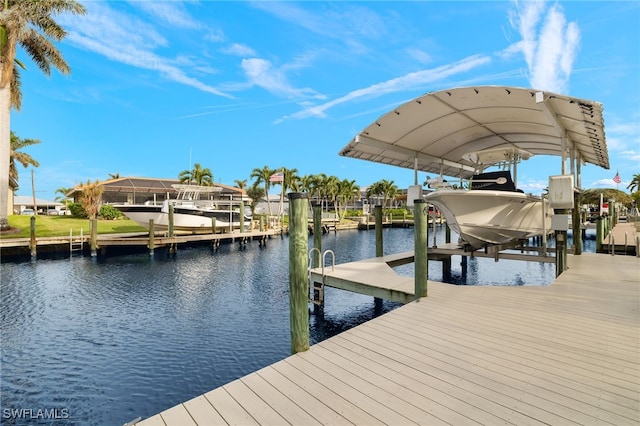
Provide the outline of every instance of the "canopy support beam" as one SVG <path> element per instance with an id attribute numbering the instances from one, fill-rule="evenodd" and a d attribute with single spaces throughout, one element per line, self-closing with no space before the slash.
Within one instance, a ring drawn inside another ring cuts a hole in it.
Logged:
<path id="1" fill-rule="evenodd" d="M 391 146 L 387 143 L 359 134 L 355 138 L 355 143 L 359 143 L 379 149 L 386 150 L 390 150 L 405 155 L 410 158 L 413 157 L 415 161 L 423 160 L 427 162 L 433 162 L 473 174 L 475 170 L 474 167 L 436 157 L 417 151 L 412 150 L 395 145 Z"/>

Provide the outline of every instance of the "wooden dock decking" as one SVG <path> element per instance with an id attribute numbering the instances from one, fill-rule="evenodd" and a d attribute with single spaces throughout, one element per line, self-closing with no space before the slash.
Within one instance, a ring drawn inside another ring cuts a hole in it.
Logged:
<path id="1" fill-rule="evenodd" d="M 178 232 L 172 237 L 166 236 L 164 232 L 157 232 L 154 236 L 154 244 L 155 248 L 165 247 L 171 244 L 204 243 L 209 242 L 213 243 L 243 241 L 268 238 L 274 235 L 280 234 L 280 230 L 270 230 L 264 231 L 252 230 L 243 232 L 221 233 L 198 233 Z M 132 247 L 149 248 L 149 232 L 139 232 L 137 233 L 109 234 L 97 234 L 97 249 L 103 249 L 110 247 Z M 59 246 L 69 247 L 72 243 L 88 249 L 91 238 L 88 234 L 81 235 L 48 237 L 36 237 L 36 247 Z M 0 252 L 12 249 L 22 249 L 26 251 L 30 248 L 30 238 L 7 238 L 0 240 Z"/>
<path id="2" fill-rule="evenodd" d="M 415 254 L 411 251 L 402 253 L 341 264 L 322 268 L 315 268 L 310 270 L 310 278 L 312 282 L 323 283 L 327 286 L 380 298 L 386 300 L 402 303 L 408 303 L 414 299 L 414 277 L 397 275 L 391 267 L 412 262 Z"/>
<path id="3" fill-rule="evenodd" d="M 308 351 L 294 355 L 142 421 L 138 425 L 285 424 L 430 424 L 523 424 L 604 424 L 621 425 L 640 424 L 640 259 L 635 257 L 585 254 L 569 257 L 569 269 L 547 287 L 508 287 L 458 286 L 429 282 L 429 297 L 420 299 L 311 347 Z"/>
<path id="4" fill-rule="evenodd" d="M 602 240 L 603 252 L 609 253 L 614 252 L 618 254 L 627 254 L 629 253 L 637 255 L 640 251 L 640 234 L 637 229 L 635 222 L 631 223 L 619 223 L 611 230 L 609 234 L 602 236 Z"/>

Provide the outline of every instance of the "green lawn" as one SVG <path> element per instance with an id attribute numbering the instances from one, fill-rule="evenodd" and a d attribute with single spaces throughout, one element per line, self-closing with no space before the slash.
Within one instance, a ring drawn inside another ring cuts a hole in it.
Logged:
<path id="1" fill-rule="evenodd" d="M 40 237 L 59 236 L 68 236 L 72 228 L 74 235 L 78 235 L 81 228 L 86 236 L 89 234 L 89 220 L 77 218 L 69 216 L 36 216 L 36 236 Z M 98 234 L 104 234 L 134 232 L 143 232 L 147 230 L 134 222 L 126 218 L 122 218 L 115 220 L 98 220 Z M 20 230 L 17 232 L 3 233 L 0 238 L 18 238 L 30 236 L 30 220 L 32 216 L 22 215 L 11 215 L 8 219 L 10 227 Z"/>

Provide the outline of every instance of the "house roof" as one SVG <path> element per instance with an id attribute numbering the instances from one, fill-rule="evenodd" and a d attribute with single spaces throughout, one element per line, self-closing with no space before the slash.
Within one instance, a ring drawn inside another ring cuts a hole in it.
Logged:
<path id="1" fill-rule="evenodd" d="M 167 192 L 174 193 L 178 191 L 172 185 L 180 184 L 180 180 L 174 179 L 151 178 L 133 177 L 125 177 L 121 178 L 111 179 L 100 182 L 104 187 L 105 191 L 114 192 L 124 192 L 129 193 L 133 192 L 142 193 L 152 193 Z M 226 193 L 239 192 L 243 194 L 247 192 L 236 187 L 215 183 L 214 186 L 222 189 L 221 193 Z M 67 195 L 70 196 L 76 192 L 79 187 L 76 187 Z"/>
<path id="2" fill-rule="evenodd" d="M 26 196 L 16 195 L 14 198 L 14 206 L 18 206 L 22 205 L 32 207 L 34 202 L 32 196 Z M 36 206 L 63 206 L 64 204 L 59 202 L 37 198 L 36 199 Z"/>
<path id="3" fill-rule="evenodd" d="M 607 150 L 601 103 L 530 89 L 498 86 L 460 88 L 428 93 L 404 104 L 383 115 L 360 132 L 341 150 L 339 155 L 450 176 L 469 177 L 474 173 L 474 163 L 463 156 L 485 150 L 516 149 L 534 155 L 567 155 L 572 147 L 582 161 L 610 169 Z"/>

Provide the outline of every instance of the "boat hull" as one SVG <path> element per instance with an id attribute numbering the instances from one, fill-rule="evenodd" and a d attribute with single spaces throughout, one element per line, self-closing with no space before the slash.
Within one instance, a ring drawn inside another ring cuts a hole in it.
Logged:
<path id="1" fill-rule="evenodd" d="M 539 198 L 517 192 L 512 192 L 488 190 L 454 190 L 444 189 L 429 193 L 425 197 L 426 201 L 435 205 L 445 217 L 450 228 L 457 232 L 465 243 L 473 249 L 477 249 L 491 245 L 504 244 L 517 240 L 524 239 L 543 234 L 548 232 L 551 226 L 551 213 L 547 203 Z"/>
<path id="2" fill-rule="evenodd" d="M 162 215 L 162 205 L 113 205 L 113 207 L 119 210 L 125 216 L 141 226 L 148 229 L 150 220 L 154 220 L 154 223 L 158 223 Z"/>
<path id="3" fill-rule="evenodd" d="M 220 232 L 229 231 L 229 228 L 236 229 L 240 229 L 240 213 L 236 211 L 223 210 L 203 209 L 192 207 L 184 207 L 174 206 L 174 230 L 196 232 L 196 231 L 211 232 L 213 224 L 213 218 L 215 218 L 215 224 L 216 232 Z M 154 219 L 154 229 L 160 231 L 168 230 L 169 226 L 169 221 L 168 206 L 152 205 L 114 205 L 114 207 L 121 211 L 124 215 L 144 228 L 149 229 L 149 220 Z M 249 223 L 251 219 L 245 216 L 245 224 Z"/>

